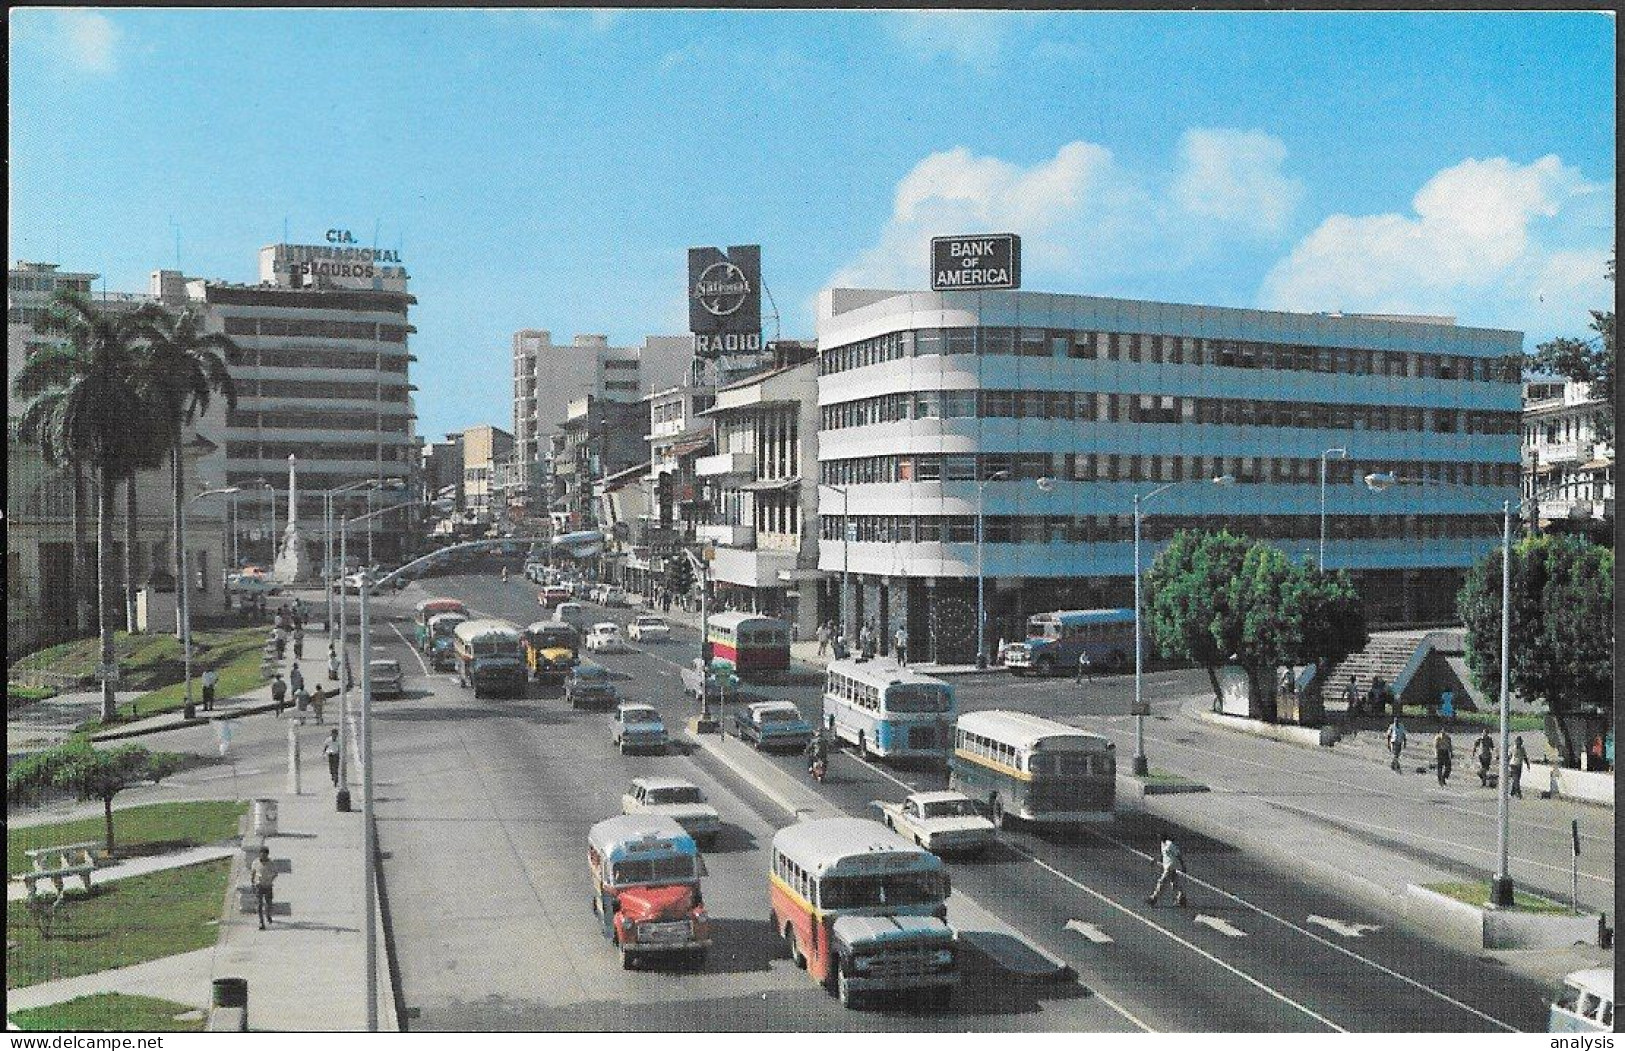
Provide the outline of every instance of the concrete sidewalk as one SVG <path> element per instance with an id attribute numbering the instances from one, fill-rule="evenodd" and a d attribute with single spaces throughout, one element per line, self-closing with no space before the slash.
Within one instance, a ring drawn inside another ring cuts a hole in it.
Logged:
<path id="1" fill-rule="evenodd" d="M 91 877 L 93 886 L 172 868 L 182 867 L 231 856 L 239 852 L 237 847 L 201 846 L 171 853 L 137 858 L 96 869 Z M 7 895 L 8 902 L 22 900 L 28 896 L 20 875 L 11 877 Z M 68 883 L 70 890 L 78 885 L 76 877 L 70 877 Z"/>

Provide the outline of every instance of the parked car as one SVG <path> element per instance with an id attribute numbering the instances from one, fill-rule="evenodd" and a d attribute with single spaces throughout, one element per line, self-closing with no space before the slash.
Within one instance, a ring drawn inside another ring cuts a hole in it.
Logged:
<path id="1" fill-rule="evenodd" d="M 565 698 L 572 708 L 612 708 L 618 700 L 618 692 L 607 670 L 599 665 L 582 662 L 576 665 L 565 678 Z"/>
<path id="2" fill-rule="evenodd" d="M 400 697 L 404 695 L 404 678 L 400 663 L 393 659 L 373 659 L 369 666 L 372 695 L 376 698 L 382 696 Z"/>
<path id="3" fill-rule="evenodd" d="M 586 634 L 585 647 L 590 652 L 623 652 L 628 649 L 618 624 L 611 622 L 602 622 L 593 625 Z"/>
<path id="4" fill-rule="evenodd" d="M 706 802 L 703 792 L 691 782 L 679 778 L 646 776 L 634 779 L 622 799 L 622 814 L 646 813 L 672 817 L 706 850 L 713 846 L 720 831 L 720 819 L 717 810 Z"/>
<path id="5" fill-rule="evenodd" d="M 734 733 L 742 740 L 752 742 L 757 749 L 768 749 L 778 747 L 804 749 L 814 733 L 812 726 L 804 719 L 796 705 L 788 701 L 767 701 L 747 705 L 734 712 Z"/>
<path id="6" fill-rule="evenodd" d="M 665 641 L 670 638 L 671 630 L 668 622 L 658 616 L 645 614 L 636 616 L 627 629 L 630 640 L 636 642 Z"/>
<path id="7" fill-rule="evenodd" d="M 623 703 L 618 705 L 613 716 L 611 735 L 612 742 L 623 754 L 633 751 L 664 751 L 667 744 L 667 732 L 660 713 L 650 705 L 639 703 Z"/>

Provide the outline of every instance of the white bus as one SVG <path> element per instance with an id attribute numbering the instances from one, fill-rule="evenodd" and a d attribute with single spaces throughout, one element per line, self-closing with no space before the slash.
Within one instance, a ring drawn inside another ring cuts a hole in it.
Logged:
<path id="1" fill-rule="evenodd" d="M 851 743 L 865 756 L 930 758 L 943 761 L 950 749 L 955 706 L 954 689 L 946 682 L 912 671 L 889 660 L 840 660 L 829 663 L 823 704 L 824 728 L 838 739 Z"/>
<path id="2" fill-rule="evenodd" d="M 1115 804 L 1115 745 L 1105 738 L 1071 726 L 1022 712 L 987 710 L 963 714 L 956 722 L 954 747 L 949 761 L 950 787 L 985 805 L 995 824 L 1003 828 L 1010 817 L 1041 823 L 1075 823 L 1111 819 Z"/>

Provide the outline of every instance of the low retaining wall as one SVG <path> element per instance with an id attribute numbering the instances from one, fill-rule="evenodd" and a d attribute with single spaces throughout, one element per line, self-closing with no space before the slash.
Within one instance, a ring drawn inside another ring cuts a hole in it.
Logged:
<path id="1" fill-rule="evenodd" d="M 1246 718 L 1207 711 L 1195 711 L 1195 715 L 1198 719 L 1211 725 L 1234 731 L 1307 747 L 1329 747 L 1337 741 L 1339 734 L 1334 726 L 1308 727 L 1285 724 L 1274 724 Z"/>
<path id="2" fill-rule="evenodd" d="M 1523 784 L 1543 791 L 1549 791 L 1559 797 L 1613 808 L 1615 802 L 1614 777 L 1612 772 L 1590 772 L 1540 763 L 1531 762 L 1525 772 Z"/>
<path id="3" fill-rule="evenodd" d="M 1419 885 L 1407 885 L 1405 914 L 1408 924 L 1437 934 L 1467 949 L 1513 949 L 1566 948 L 1578 943 L 1593 945 L 1598 944 L 1599 918 L 1596 914 L 1541 913 L 1512 909 L 1480 908 Z"/>

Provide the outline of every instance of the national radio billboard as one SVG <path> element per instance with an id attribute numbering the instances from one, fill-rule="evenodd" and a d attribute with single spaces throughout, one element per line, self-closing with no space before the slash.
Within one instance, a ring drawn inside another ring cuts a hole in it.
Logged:
<path id="1" fill-rule="evenodd" d="M 726 252 L 714 247 L 690 248 L 688 254 L 688 287 L 690 329 L 694 336 L 695 353 L 704 358 L 726 353 L 753 353 L 762 350 L 761 322 L 760 245 L 729 246 Z"/>

